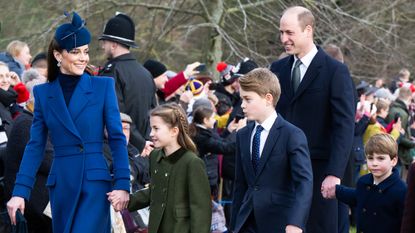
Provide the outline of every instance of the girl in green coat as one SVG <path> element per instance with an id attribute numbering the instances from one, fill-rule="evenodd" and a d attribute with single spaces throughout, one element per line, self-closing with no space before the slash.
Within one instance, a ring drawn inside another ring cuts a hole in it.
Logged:
<path id="1" fill-rule="evenodd" d="M 137 210 L 145 207 L 150 206 L 149 233 L 206 233 L 210 232 L 212 210 L 211 209 L 210 188 L 203 161 L 196 154 L 196 146 L 192 141 L 188 134 L 188 123 L 183 110 L 178 104 L 167 104 L 156 107 L 151 113 L 150 118 L 151 131 L 150 136 L 156 149 L 150 155 L 150 167 L 151 183 L 149 188 L 138 191 L 130 196 L 130 201 L 128 207 L 129 211 Z"/>

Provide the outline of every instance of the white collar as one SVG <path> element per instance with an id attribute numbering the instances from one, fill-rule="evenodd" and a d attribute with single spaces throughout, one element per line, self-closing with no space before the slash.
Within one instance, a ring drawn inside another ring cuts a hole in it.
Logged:
<path id="1" fill-rule="evenodd" d="M 270 130 L 272 127 L 277 117 L 277 115 L 276 111 L 273 111 L 271 115 L 261 124 L 260 124 L 266 131 L 270 131 Z M 257 122 L 255 122 L 255 128 L 256 128 L 258 124 L 259 126 L 259 123 Z"/>
<path id="2" fill-rule="evenodd" d="M 313 46 L 311 50 L 303 57 L 300 59 L 302 64 L 307 68 L 309 67 L 312 61 L 316 54 L 317 54 L 318 50 L 315 44 L 313 44 Z M 298 60 L 297 56 L 294 56 L 294 61 L 293 65 Z"/>

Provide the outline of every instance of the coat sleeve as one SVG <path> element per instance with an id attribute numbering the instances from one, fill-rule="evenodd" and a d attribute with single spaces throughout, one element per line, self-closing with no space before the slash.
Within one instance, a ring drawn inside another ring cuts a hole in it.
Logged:
<path id="1" fill-rule="evenodd" d="M 230 224 L 230 230 L 234 230 L 239 211 L 244 196 L 247 190 L 248 186 L 246 182 L 245 173 L 244 175 L 242 160 L 240 150 L 240 146 L 239 139 L 240 135 L 238 132 L 236 142 L 236 152 L 235 157 L 236 155 L 235 170 L 235 181 L 233 189 L 233 195 L 232 212 Z"/>
<path id="2" fill-rule="evenodd" d="M 222 138 L 218 136 L 213 136 L 209 138 L 205 141 L 203 147 L 204 145 L 205 151 L 206 151 L 217 154 L 229 154 L 234 155 L 235 151 L 235 141 L 236 141 L 235 137 L 236 133 L 232 133 L 232 134 L 227 137 L 229 138 Z"/>
<path id="3" fill-rule="evenodd" d="M 300 129 L 296 129 L 291 132 L 290 138 L 287 145 L 288 151 L 289 161 L 292 179 L 295 186 L 295 199 L 293 207 L 288 218 L 288 225 L 294 225 L 301 228 L 301 229 L 305 230 L 307 219 L 309 215 L 309 211 L 311 207 L 313 191 L 313 176 L 311 163 L 309 151 L 307 144 L 307 140 L 305 135 Z"/>
<path id="4" fill-rule="evenodd" d="M 212 212 L 211 208 L 210 189 L 208 178 L 206 174 L 204 162 L 198 157 L 194 156 L 190 161 L 188 165 L 188 171 L 187 173 L 189 198 L 190 214 L 190 232 L 204 233 L 208 233 L 210 232 Z"/>
<path id="5" fill-rule="evenodd" d="M 187 82 L 187 80 L 185 77 L 183 72 L 181 72 L 175 76 L 165 83 L 165 87 L 161 90 L 164 95 L 164 97 L 167 97 L 174 93 L 174 92 Z"/>
<path id="6" fill-rule="evenodd" d="M 346 66 L 340 63 L 337 67 L 331 80 L 330 100 L 331 112 L 331 142 L 329 162 L 326 174 L 335 176 L 341 179 L 345 171 L 346 165 L 349 159 L 350 153 L 352 146 L 354 134 L 354 120 L 356 108 L 355 107 L 355 98 L 353 84 L 348 70 Z"/>
<path id="7" fill-rule="evenodd" d="M 149 206 L 150 202 L 150 195 L 151 193 L 150 188 L 146 188 L 139 190 L 130 195 L 130 200 L 128 204 L 128 209 L 130 212 L 138 210 L 146 207 Z"/>
<path id="8" fill-rule="evenodd" d="M 124 190 L 129 192 L 130 188 L 130 173 L 128 159 L 127 144 L 125 136 L 123 133 L 120 115 L 120 112 L 118 108 L 114 86 L 114 82 L 112 79 L 108 79 L 109 81 L 107 85 L 105 99 L 104 114 L 104 118 L 106 127 L 108 134 L 108 139 L 112 154 L 113 158 L 114 184 L 114 190 Z"/>
<path id="9" fill-rule="evenodd" d="M 342 185 L 336 185 L 336 198 L 340 201 L 350 206 L 356 206 L 357 202 L 356 191 L 357 190 L 353 188 L 349 188 Z"/>
<path id="10" fill-rule="evenodd" d="M 43 111 L 38 91 L 38 87 L 34 87 L 34 91 L 33 91 L 35 99 L 34 117 L 30 132 L 30 139 L 25 149 L 22 161 L 20 167 L 19 171 L 16 177 L 15 185 L 12 196 L 18 196 L 24 198 L 29 201 L 31 189 L 34 187 L 36 173 L 43 159 L 44 155 L 44 149 L 46 144 L 48 131 L 47 127 L 44 120 Z"/>

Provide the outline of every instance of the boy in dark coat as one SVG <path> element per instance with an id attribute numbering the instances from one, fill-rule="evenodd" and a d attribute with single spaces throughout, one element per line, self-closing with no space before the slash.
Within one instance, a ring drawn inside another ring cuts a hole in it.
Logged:
<path id="1" fill-rule="evenodd" d="M 338 200 L 343 202 L 352 206 L 356 206 L 357 218 L 357 232 L 374 233 L 382 232 L 395 233 L 399 233 L 402 219 L 405 195 L 407 190 L 406 184 L 400 178 L 397 169 L 393 168 L 397 163 L 397 145 L 395 140 L 388 134 L 378 134 L 371 137 L 367 143 L 365 149 L 368 167 L 371 173 L 361 177 L 358 181 L 356 189 L 348 188 L 337 184 L 335 193 L 330 194 L 331 198 L 337 197 Z"/>

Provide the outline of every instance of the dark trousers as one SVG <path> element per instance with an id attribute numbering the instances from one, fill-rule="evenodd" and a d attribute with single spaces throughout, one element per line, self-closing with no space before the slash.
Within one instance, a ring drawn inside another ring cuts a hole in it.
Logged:
<path id="1" fill-rule="evenodd" d="M 313 178 L 313 196 L 311 209 L 309 218 L 307 223 L 306 232 L 309 233 L 334 233 L 338 231 L 338 204 L 337 200 L 328 200 L 324 199 L 321 193 L 321 187 L 322 183 L 326 176 L 327 160 L 312 160 Z"/>

